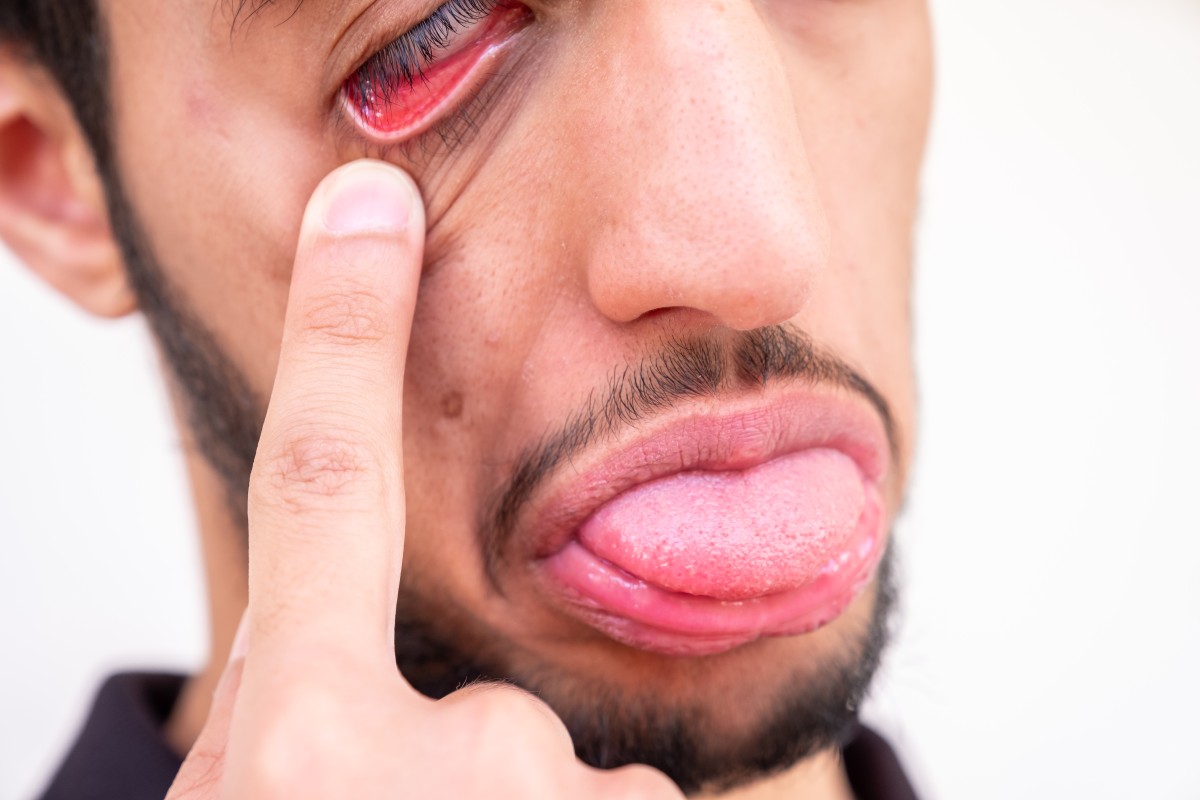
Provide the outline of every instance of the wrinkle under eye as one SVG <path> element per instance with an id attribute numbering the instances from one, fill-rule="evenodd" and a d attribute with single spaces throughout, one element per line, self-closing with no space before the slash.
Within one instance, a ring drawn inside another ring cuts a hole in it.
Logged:
<path id="1" fill-rule="evenodd" d="M 345 83 L 342 93 L 346 111 L 360 129 L 371 139 L 388 143 L 400 141 L 420 133 L 433 126 L 445 111 L 461 103 L 488 76 L 487 64 L 496 59 L 504 48 L 533 16 L 527 7 L 516 3 L 499 2 L 487 17 L 464 31 L 447 49 L 449 53 L 423 57 L 414 74 L 405 75 L 397 68 L 361 69 Z"/>

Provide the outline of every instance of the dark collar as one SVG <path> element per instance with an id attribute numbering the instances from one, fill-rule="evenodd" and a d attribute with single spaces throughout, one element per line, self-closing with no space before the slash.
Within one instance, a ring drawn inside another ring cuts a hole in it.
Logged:
<path id="1" fill-rule="evenodd" d="M 100 688 L 83 728 L 41 800 L 163 800 L 181 765 L 181 759 L 167 744 L 161 732 L 183 686 L 184 676 L 169 674 L 126 673 L 112 676 Z"/>
<path id="2" fill-rule="evenodd" d="M 163 800 L 181 764 L 181 758 L 171 750 L 162 735 L 163 726 L 183 687 L 184 676 L 169 674 L 124 673 L 109 678 L 100 689 L 84 728 L 40 800 Z M 842 751 L 850 783 L 858 800 L 916 800 L 916 796 L 893 750 L 881 736 L 860 725 Z"/>

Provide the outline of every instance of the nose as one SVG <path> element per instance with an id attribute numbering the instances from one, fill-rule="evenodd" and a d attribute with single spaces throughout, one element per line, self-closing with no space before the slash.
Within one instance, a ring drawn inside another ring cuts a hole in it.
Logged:
<path id="1" fill-rule="evenodd" d="M 774 41 L 755 0 L 616 0 L 596 3 L 588 22 L 594 80 L 586 91 L 589 103 L 576 109 L 584 127 L 580 207 L 588 218 L 581 253 L 590 299 L 603 314 L 616 322 L 630 322 L 652 312 L 679 309 L 698 311 L 731 328 L 746 330 L 790 320 L 802 309 L 829 257 L 829 229 L 805 150 L 791 89 Z"/>

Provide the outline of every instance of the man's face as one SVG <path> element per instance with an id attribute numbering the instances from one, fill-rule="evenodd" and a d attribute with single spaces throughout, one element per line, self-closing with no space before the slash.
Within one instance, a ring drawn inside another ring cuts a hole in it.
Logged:
<path id="1" fill-rule="evenodd" d="M 877 558 L 901 498 L 914 417 L 908 298 L 912 222 L 931 83 L 927 14 L 921 0 L 529 0 L 523 6 L 461 1 L 411 85 L 396 69 L 398 49 L 353 81 L 357 68 L 436 9 L 433 0 L 309 0 L 252 6 L 221 0 L 108 0 L 114 138 L 123 190 L 176 309 L 197 320 L 255 396 L 259 420 L 271 389 L 300 214 L 315 184 L 337 165 L 366 155 L 395 162 L 416 177 L 428 206 L 428 240 L 403 397 L 408 528 L 401 596 L 400 666 L 417 685 L 439 686 L 438 675 L 507 677 L 538 691 L 609 762 L 637 756 L 648 745 L 625 730 L 684 740 L 667 759 L 740 764 L 675 773 L 722 781 L 744 771 L 782 711 L 850 703 L 881 593 L 857 583 L 818 603 L 810 584 L 796 602 L 813 604 L 802 626 L 792 615 L 753 624 L 742 611 L 709 623 L 704 615 L 763 603 L 816 578 L 819 566 L 769 567 L 841 553 L 813 520 L 844 500 L 853 511 L 877 489 L 882 513 L 868 560 Z M 580 599 L 599 562 L 615 594 Z M 209 415 L 236 414 L 210 397 L 191 397 Z M 711 478 L 724 505 L 708 509 L 700 482 Z M 698 609 L 663 609 L 681 595 L 701 595 Z M 654 595 L 644 614 L 633 581 Z M 568 548 L 593 561 L 562 565 Z M 845 489 L 847 464 L 863 485 Z"/>

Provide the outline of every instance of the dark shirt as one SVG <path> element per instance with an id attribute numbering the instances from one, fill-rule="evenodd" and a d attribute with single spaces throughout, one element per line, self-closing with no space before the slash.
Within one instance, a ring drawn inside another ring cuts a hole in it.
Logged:
<path id="1" fill-rule="evenodd" d="M 181 759 L 163 739 L 163 727 L 182 689 L 184 678 L 178 675 L 129 673 L 114 675 L 103 684 L 80 734 L 41 800 L 162 800 L 181 765 Z M 860 726 L 843 750 L 844 765 L 851 785 L 858 800 L 916 800 L 916 796 L 889 744 L 870 729 Z"/>

